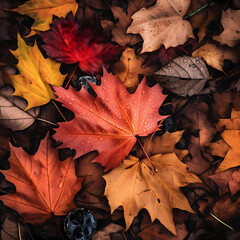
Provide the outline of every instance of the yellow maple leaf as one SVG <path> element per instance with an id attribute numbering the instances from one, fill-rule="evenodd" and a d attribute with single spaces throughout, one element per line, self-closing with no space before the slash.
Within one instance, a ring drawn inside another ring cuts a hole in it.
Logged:
<path id="1" fill-rule="evenodd" d="M 41 0 L 43 1 L 35 0 L 30 0 L 28 1 L 27 1 L 22 5 L 15 9 L 11 9 L 11 11 L 14 11 L 24 15 L 27 15 L 33 18 L 35 21 L 32 26 L 33 30 L 45 31 L 49 29 L 51 27 L 49 26 L 52 22 L 52 19 L 53 15 L 60 17 L 66 17 L 66 16 L 71 10 L 73 13 L 73 15 L 75 15 L 78 8 L 78 3 L 74 0 Z M 30 34 L 31 35 L 35 34 L 35 31 L 32 31 Z"/>
<path id="2" fill-rule="evenodd" d="M 127 30 L 127 34 L 128 33 L 140 34 L 144 40 L 142 52 L 149 52 L 157 50 L 163 43 L 166 49 L 170 47 L 175 47 L 186 42 L 190 38 L 194 38 L 190 22 L 183 19 L 184 15 L 186 14 L 191 3 L 191 0 L 158 0 L 156 4 L 148 8 L 143 8 L 132 16 L 133 21 Z"/>
<path id="3" fill-rule="evenodd" d="M 134 218 L 138 214 L 140 210 L 144 208 L 148 210 L 152 221 L 157 219 L 171 232 L 176 235 L 175 224 L 174 226 L 172 209 L 177 208 L 191 212 L 193 212 L 184 194 L 180 191 L 180 187 L 186 186 L 190 183 L 201 182 L 197 176 L 188 172 L 185 164 L 180 161 L 174 153 L 169 153 L 165 154 L 159 154 L 151 157 L 151 159 L 158 171 L 157 173 L 152 170 L 151 166 L 146 165 L 149 163 L 144 158 L 141 162 L 137 157 L 130 156 L 119 166 L 107 174 L 103 176 L 106 181 L 105 195 L 107 196 L 112 212 L 120 206 L 123 206 L 126 225 L 126 229 L 129 228 Z"/>
<path id="4" fill-rule="evenodd" d="M 35 43 L 33 47 L 27 45 L 18 33 L 18 49 L 14 51 L 11 51 L 18 60 L 18 64 L 16 65 L 19 71 L 19 75 L 10 75 L 11 83 L 15 89 L 14 95 L 22 97 L 26 99 L 28 103 L 26 110 L 38 106 L 43 105 L 47 103 L 52 99 L 56 98 L 52 89 L 49 84 L 56 86 L 62 86 L 65 76 L 61 74 L 59 70 L 61 64 L 51 59 L 45 59 L 42 55 L 36 43 Z"/>

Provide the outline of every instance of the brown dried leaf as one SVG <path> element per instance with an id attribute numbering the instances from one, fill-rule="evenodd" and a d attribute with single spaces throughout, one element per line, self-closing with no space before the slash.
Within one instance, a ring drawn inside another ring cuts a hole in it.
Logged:
<path id="1" fill-rule="evenodd" d="M 194 58 L 187 56 L 182 57 L 178 57 L 170 62 L 162 68 L 155 73 L 156 77 L 153 78 L 159 82 L 163 87 L 172 92 L 180 96 L 191 96 L 205 93 L 209 93 L 215 88 L 212 86 L 208 88 L 204 89 L 204 87 L 209 78 L 208 70 L 205 63 L 202 59 L 198 58 Z"/>
<path id="2" fill-rule="evenodd" d="M 113 36 L 112 41 L 114 41 L 123 46 L 128 45 L 133 45 L 143 40 L 140 36 L 132 34 L 126 34 L 126 31 L 128 27 L 132 21 L 131 16 L 136 12 L 142 8 L 145 7 L 151 6 L 156 0 L 130 0 L 132 1 L 128 1 L 128 5 L 127 12 L 125 12 L 122 8 L 115 6 L 114 5 L 111 9 L 116 20 L 117 20 L 115 24 L 112 22 L 108 20 L 102 20 L 101 23 L 103 29 L 107 30 L 111 30 Z"/>
<path id="3" fill-rule="evenodd" d="M 213 39 L 221 43 L 222 44 L 226 44 L 231 47 L 233 47 L 237 45 L 240 41 L 240 10 L 234 10 L 229 8 L 225 11 L 222 12 L 222 15 L 221 22 L 224 29 L 224 30 L 220 35 L 216 36 L 213 37 Z"/>

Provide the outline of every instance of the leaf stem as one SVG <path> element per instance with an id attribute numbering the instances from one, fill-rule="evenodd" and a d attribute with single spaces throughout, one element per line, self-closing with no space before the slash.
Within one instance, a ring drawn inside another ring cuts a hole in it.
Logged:
<path id="1" fill-rule="evenodd" d="M 65 87 L 65 90 L 67 88 L 73 76 L 76 71 L 78 65 L 76 63 L 76 65 L 67 83 Z"/>
<path id="2" fill-rule="evenodd" d="M 66 122 L 67 122 L 66 118 L 64 116 L 54 101 L 53 99 L 52 102 L 60 114 L 64 120 Z"/>
<path id="3" fill-rule="evenodd" d="M 40 118 L 36 117 L 38 118 L 34 118 L 37 120 L 48 123 L 54 126 L 58 126 L 58 125 L 47 120 Z"/>
<path id="4" fill-rule="evenodd" d="M 214 2 L 209 2 L 207 3 L 195 11 L 188 15 L 186 15 L 182 18 L 185 20 L 186 20 L 190 18 L 198 13 L 208 7 L 214 4 Z"/>
<path id="5" fill-rule="evenodd" d="M 138 142 L 144 153 L 148 160 L 151 164 L 152 165 L 155 172 L 156 173 L 159 171 L 157 169 L 149 157 L 146 151 L 138 138 L 137 137 Z"/>
<path id="6" fill-rule="evenodd" d="M 221 220 L 213 214 L 210 212 L 208 213 L 214 218 L 225 226 L 232 230 L 233 230 L 233 228 Z"/>
<path id="7" fill-rule="evenodd" d="M 18 228 L 18 232 L 19 240 L 22 240 L 21 233 L 21 231 L 20 226 L 21 228 L 20 224 L 19 219 L 17 223 Z"/>
<path id="8" fill-rule="evenodd" d="M 61 230 L 54 217 L 54 215 L 52 215 L 52 217 L 53 221 L 57 228 L 60 234 L 62 239 L 65 240 L 65 239 Z"/>
<path id="9" fill-rule="evenodd" d="M 164 120 L 161 120 L 154 132 L 152 134 L 146 146 L 146 150 L 147 149 L 150 143 L 156 132 L 161 125 L 163 121 Z"/>

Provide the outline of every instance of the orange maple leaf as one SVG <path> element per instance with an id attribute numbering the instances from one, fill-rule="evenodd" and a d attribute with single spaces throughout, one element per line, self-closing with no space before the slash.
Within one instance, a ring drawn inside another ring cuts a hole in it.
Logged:
<path id="1" fill-rule="evenodd" d="M 7 180 L 13 183 L 16 188 L 16 192 L 1 196 L 0 197 L 4 204 L 17 211 L 25 221 L 34 224 L 40 224 L 46 221 L 52 217 L 52 215 L 66 215 L 72 210 L 76 208 L 76 206 L 73 200 L 77 192 L 81 189 L 83 178 L 77 178 L 75 174 L 75 165 L 73 158 L 69 157 L 64 161 L 59 161 L 57 150 L 51 147 L 51 140 L 48 135 L 41 143 L 37 153 L 32 156 L 28 154 L 20 148 L 17 148 L 10 146 L 11 155 L 9 159 L 10 165 L 10 170 L 2 170 Z"/>

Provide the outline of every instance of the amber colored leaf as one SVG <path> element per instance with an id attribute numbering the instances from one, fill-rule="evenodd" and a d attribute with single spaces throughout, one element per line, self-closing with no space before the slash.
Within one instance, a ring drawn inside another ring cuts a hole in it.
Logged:
<path id="1" fill-rule="evenodd" d="M 214 40 L 218 41 L 222 44 L 226 44 L 232 47 L 236 46 L 240 41 L 240 10 L 227 9 L 227 10 L 222 12 L 222 17 L 221 22 L 224 29 L 224 30 L 220 35 L 216 36 L 213 37 Z"/>
<path id="2" fill-rule="evenodd" d="M 138 87 L 134 94 L 129 94 L 124 85 L 120 83 L 117 77 L 104 71 L 104 74 L 101 80 L 101 86 L 91 85 L 97 95 L 96 98 L 92 96 L 84 89 L 79 92 L 75 91 L 71 87 L 67 90 L 60 88 L 55 88 L 58 99 L 67 108 L 74 112 L 75 117 L 72 121 L 61 123 L 54 136 L 55 140 L 63 141 L 62 148 L 69 147 L 76 149 L 76 158 L 94 150 L 98 150 L 99 154 L 94 161 L 100 163 L 106 167 L 106 171 L 115 167 L 128 155 L 131 149 L 136 142 L 136 136 L 146 136 L 157 129 L 159 120 L 166 118 L 158 113 L 159 107 L 167 96 L 162 94 L 162 89 L 158 84 L 151 88 L 146 85 L 145 78 Z"/>
<path id="3" fill-rule="evenodd" d="M 140 34 L 144 40 L 142 52 L 149 52 L 154 51 L 160 48 L 163 43 L 166 49 L 170 47 L 175 47 L 179 45 L 183 44 L 190 38 L 194 38 L 191 25 L 187 20 L 183 20 L 184 15 L 186 14 L 191 2 L 190 0 L 158 0 L 156 4 L 148 8 L 143 8 L 132 16 L 133 21 L 127 30 L 127 34 L 128 33 Z"/>
<path id="4" fill-rule="evenodd" d="M 218 173 L 234 167 L 240 166 L 240 153 L 239 149 L 240 139 L 240 122 L 239 118 L 240 114 L 239 110 L 233 108 L 232 110 L 231 117 L 230 119 L 220 119 L 216 126 L 219 130 L 223 131 L 221 135 L 221 136 L 223 140 L 220 140 L 214 143 L 209 144 L 208 147 L 211 153 L 215 155 L 223 157 L 224 159 L 218 168 L 217 167 L 216 173 Z M 224 156 L 226 153 L 225 157 Z"/>
<path id="5" fill-rule="evenodd" d="M 108 67 L 111 62 L 117 59 L 117 55 L 121 54 L 123 47 L 108 42 L 108 38 L 106 34 L 102 31 L 98 31 L 92 26 L 85 25 L 81 27 L 76 21 L 71 13 L 64 19 L 55 17 L 53 20 L 53 23 L 50 30 L 45 32 L 37 32 L 42 38 L 45 43 L 42 47 L 46 52 L 49 57 L 54 58 L 58 61 L 68 64 L 78 63 L 78 64 L 82 71 L 93 76 L 101 71 L 103 66 Z"/>
<path id="6" fill-rule="evenodd" d="M 63 161 L 58 160 L 58 151 L 51 146 L 52 144 L 51 140 L 48 135 L 47 135 L 41 143 L 37 153 L 32 156 L 28 154 L 20 148 L 17 148 L 10 146 L 11 155 L 9 159 L 10 165 L 10 169 L 0 171 L 5 175 L 6 179 L 14 184 L 16 188 L 16 192 L 0 196 L 0 199 L 9 207 L 17 211 L 23 218 L 25 222 L 29 222 L 33 224 L 39 224 L 44 222 L 51 218 L 53 214 L 57 216 L 68 214 L 71 210 L 77 208 L 73 200 L 76 194 L 81 188 L 83 178 L 77 178 L 75 174 L 75 164 L 72 157 L 70 157 Z"/>
<path id="7" fill-rule="evenodd" d="M 188 153 L 188 150 L 180 150 L 175 148 L 176 143 L 181 139 L 183 132 L 184 131 L 177 131 L 172 133 L 168 132 L 164 133 L 163 135 L 159 136 L 156 135 L 152 137 L 151 133 L 147 138 L 141 139 L 141 142 L 148 156 L 154 156 L 152 155 L 171 153 L 175 153 L 180 160 Z M 141 158 L 146 156 L 145 155 L 141 150 L 140 147 L 137 153 L 137 157 Z"/>
<path id="8" fill-rule="evenodd" d="M 223 71 L 222 66 L 223 68 L 224 60 L 226 59 L 231 60 L 234 64 L 238 63 L 239 59 L 240 59 L 240 55 L 239 51 L 233 48 L 231 48 L 227 46 L 222 46 L 215 44 L 211 43 L 207 43 L 195 51 L 193 52 L 192 56 L 195 57 L 201 57 L 206 61 L 208 65 L 221 71 Z"/>
<path id="9" fill-rule="evenodd" d="M 148 210 L 152 221 L 157 219 L 171 232 L 176 235 L 175 225 L 174 227 L 172 208 L 177 208 L 191 212 L 193 212 L 186 198 L 180 190 L 180 187 L 183 187 L 191 183 L 200 182 L 197 176 L 188 172 L 186 165 L 181 162 L 173 152 L 168 154 L 158 154 L 150 158 L 159 172 L 155 173 L 151 167 L 147 165 L 147 160 L 139 161 L 137 157 L 130 156 L 118 167 L 109 173 L 103 176 L 106 181 L 105 195 L 107 196 L 112 212 L 120 206 L 123 206 L 126 225 L 126 229 L 129 228 L 134 218 L 138 214 L 140 210 L 144 208 Z"/>
<path id="10" fill-rule="evenodd" d="M 139 55 L 135 53 L 134 49 L 130 48 L 126 48 L 123 52 L 121 57 L 120 60 L 113 65 L 112 68 L 113 73 L 117 75 L 122 83 L 129 89 L 134 90 L 136 89 L 139 82 L 139 78 L 138 76 L 139 74 L 148 75 L 153 73 L 156 68 L 152 67 L 148 67 L 142 68 L 142 65 L 144 61 L 144 58 Z"/>
<path id="11" fill-rule="evenodd" d="M 14 11 L 24 15 L 27 15 L 33 18 L 35 21 L 32 26 L 32 29 L 35 30 L 45 31 L 49 29 L 51 24 L 53 15 L 60 17 L 65 17 L 71 10 L 75 16 L 76 13 L 78 8 L 78 3 L 74 0 L 44 0 L 40 1 L 36 0 L 28 0 L 22 5 L 15 9 L 11 9 L 11 11 Z M 32 30 L 31 35 L 35 33 L 36 32 Z"/>
<path id="12" fill-rule="evenodd" d="M 18 33 L 18 47 L 16 51 L 11 51 L 18 60 L 18 64 L 16 65 L 19 71 L 19 75 L 10 75 L 10 77 L 12 84 L 15 89 L 14 95 L 19 96 L 24 98 L 28 101 L 28 105 L 26 110 L 30 108 L 46 104 L 52 99 L 55 99 L 55 96 L 51 87 L 49 84 L 57 86 L 62 86 L 65 76 L 61 74 L 59 70 L 61 64 L 51 59 L 45 59 L 38 48 L 36 42 L 33 47 L 27 45 Z"/>
<path id="13" fill-rule="evenodd" d="M 154 0 L 130 0 L 132 1 L 128 1 L 128 6 L 127 11 L 117 6 L 113 6 L 111 9 L 116 20 L 116 24 L 111 21 L 107 20 L 102 20 L 101 23 L 103 29 L 107 30 L 111 30 L 112 36 L 113 34 L 112 41 L 116 42 L 122 46 L 129 45 L 133 45 L 143 40 L 140 36 L 132 34 L 128 34 L 126 33 L 127 29 L 131 23 L 132 21 L 131 16 L 136 12 L 142 8 L 147 7 L 151 5 L 156 1 Z"/>

